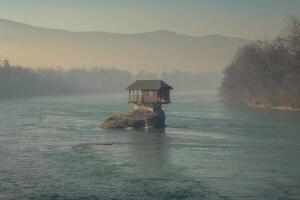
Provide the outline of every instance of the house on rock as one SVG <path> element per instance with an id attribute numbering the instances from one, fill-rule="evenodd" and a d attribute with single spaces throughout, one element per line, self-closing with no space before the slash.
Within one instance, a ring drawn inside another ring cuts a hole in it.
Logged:
<path id="1" fill-rule="evenodd" d="M 129 98 L 128 102 L 133 104 L 133 110 L 146 110 L 154 112 L 154 111 L 161 110 L 161 105 L 164 104 L 168 104 L 171 102 L 170 99 L 170 92 L 173 88 L 162 80 L 136 80 L 136 81 L 127 87 L 126 89 L 129 90 Z"/>

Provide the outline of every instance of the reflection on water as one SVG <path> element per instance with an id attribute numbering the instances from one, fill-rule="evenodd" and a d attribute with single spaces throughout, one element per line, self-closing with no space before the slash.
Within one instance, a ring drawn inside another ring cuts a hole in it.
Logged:
<path id="1" fill-rule="evenodd" d="M 143 167 L 147 169 L 152 168 L 156 170 L 162 166 L 162 165 L 168 161 L 168 158 L 167 139 L 165 136 L 164 130 L 149 130 L 145 133 L 137 132 L 135 132 L 129 135 L 131 141 L 135 141 L 135 142 L 140 145 L 135 145 L 130 147 L 130 150 L 135 158 L 136 162 Z"/>
<path id="2" fill-rule="evenodd" d="M 0 100 L 0 199 L 300 199 L 300 134 L 300 112 L 291 112 L 249 108 L 241 105 L 225 104 L 212 93 L 174 94 L 173 103 L 164 107 L 166 114 L 168 127 L 164 130 L 135 131 L 131 130 L 105 130 L 98 126 L 106 117 L 131 108 L 124 100 L 127 95 L 85 96 L 68 96 L 22 99 Z"/>

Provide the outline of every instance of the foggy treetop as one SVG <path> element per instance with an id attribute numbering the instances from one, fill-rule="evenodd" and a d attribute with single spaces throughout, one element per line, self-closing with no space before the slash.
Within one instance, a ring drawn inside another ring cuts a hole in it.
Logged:
<path id="1" fill-rule="evenodd" d="M 176 91 L 181 89 L 188 90 L 202 89 L 211 90 L 216 88 L 220 77 L 217 73 L 205 74 L 193 74 L 188 72 L 178 71 L 164 72 L 159 74 L 141 71 L 136 74 L 134 74 L 129 71 L 116 69 L 95 67 L 88 69 L 72 69 L 68 70 L 45 68 L 36 70 L 19 66 L 10 65 L 9 61 L 5 60 L 0 66 L 0 98 L 11 97 L 41 96 L 48 95 L 60 95 L 80 93 L 94 93 L 117 92 L 125 91 L 125 87 L 132 83 L 136 79 L 162 79 L 175 86 Z"/>
<path id="2" fill-rule="evenodd" d="M 250 105 L 257 106 L 285 107 L 296 108 L 300 108 L 300 21 L 296 18 L 290 18 L 287 23 L 287 27 L 283 34 L 272 40 L 257 41 L 247 45 L 239 49 L 232 61 L 226 68 L 224 72 L 224 78 L 220 89 L 221 95 L 227 99 L 233 100 Z"/>

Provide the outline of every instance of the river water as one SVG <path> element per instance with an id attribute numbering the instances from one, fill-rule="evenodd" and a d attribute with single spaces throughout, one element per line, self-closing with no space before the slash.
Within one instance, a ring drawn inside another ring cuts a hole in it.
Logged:
<path id="1" fill-rule="evenodd" d="M 143 199 L 280 199 L 300 199 L 300 112 L 292 112 L 253 108 L 227 104 L 221 101 L 211 92 L 194 92 L 184 93 L 174 92 L 171 105 L 165 105 L 167 129 L 160 131 L 107 130 L 99 127 L 100 123 L 109 116 L 130 109 L 127 103 L 127 94 L 87 95 L 25 98 L 0 100 L 0 199 Z"/>

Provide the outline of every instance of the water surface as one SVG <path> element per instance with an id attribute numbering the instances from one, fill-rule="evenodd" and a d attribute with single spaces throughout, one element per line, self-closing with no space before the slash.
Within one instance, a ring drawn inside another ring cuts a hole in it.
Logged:
<path id="1" fill-rule="evenodd" d="M 214 93 L 191 93 L 174 93 L 173 103 L 164 107 L 166 114 L 168 127 L 163 131 L 106 130 L 99 127 L 101 121 L 114 114 L 131 109 L 126 102 L 127 94 L 60 96 L 0 100 L 0 199 L 227 199 L 300 199 L 300 113 L 284 111 L 249 108 L 238 105 L 228 105 L 219 100 Z"/>

